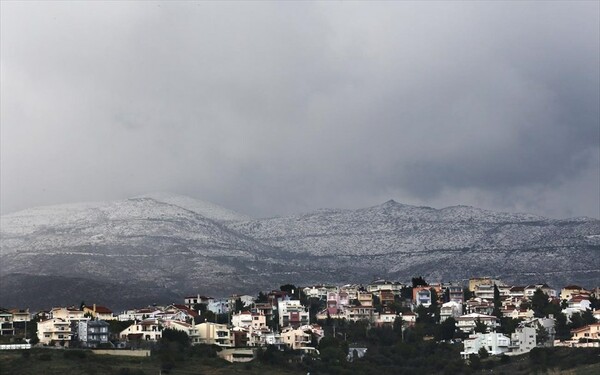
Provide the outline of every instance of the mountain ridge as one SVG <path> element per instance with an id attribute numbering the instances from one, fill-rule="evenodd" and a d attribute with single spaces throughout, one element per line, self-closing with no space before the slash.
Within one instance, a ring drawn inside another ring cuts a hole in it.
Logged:
<path id="1" fill-rule="evenodd" d="M 535 215 L 496 212 L 468 206 L 452 206 L 440 209 L 407 205 L 391 200 L 375 206 L 358 209 L 327 209 L 289 216 L 255 219 L 185 196 L 153 193 L 118 201 L 39 207 L 1 216 L 0 232 L 0 277 L 10 285 L 12 275 L 56 281 L 56 286 L 65 287 L 55 279 L 60 276 L 106 282 L 123 290 L 131 281 L 131 290 L 122 294 L 130 296 L 140 292 L 139 284 L 163 291 L 153 296 L 181 295 L 198 291 L 215 294 L 239 292 L 251 293 L 289 282 L 298 284 L 368 282 L 375 276 L 398 280 L 409 280 L 411 276 L 422 275 L 432 280 L 457 280 L 479 275 L 493 275 L 519 281 L 522 275 L 536 274 L 552 283 L 572 282 L 595 284 L 600 282 L 600 220 L 550 219 Z M 18 299 L 16 291 L 26 295 L 16 284 L 14 291 L 5 287 L 0 295 L 0 304 Z M 52 283 L 45 282 L 48 293 L 52 294 Z M 24 304 L 35 300 L 34 296 L 25 298 Z"/>

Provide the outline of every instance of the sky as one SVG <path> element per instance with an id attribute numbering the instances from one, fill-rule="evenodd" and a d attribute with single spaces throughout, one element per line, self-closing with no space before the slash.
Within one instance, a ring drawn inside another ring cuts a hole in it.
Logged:
<path id="1" fill-rule="evenodd" d="M 120 199 L 157 191 L 183 194 L 257 217 L 305 212 L 320 208 L 356 208 L 376 205 L 389 200 L 438 208 L 461 204 L 512 212 L 526 212 L 557 218 L 584 216 L 600 218 L 600 2 L 576 2 L 208 2 L 22 2 L 2 1 L 0 12 L 0 205 L 3 214 L 39 205 Z"/>

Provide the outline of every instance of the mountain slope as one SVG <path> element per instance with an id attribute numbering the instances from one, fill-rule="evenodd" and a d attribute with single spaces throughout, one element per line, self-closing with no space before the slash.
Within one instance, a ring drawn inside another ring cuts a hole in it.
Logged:
<path id="1" fill-rule="evenodd" d="M 0 275 L 4 284 L 11 282 L 13 287 L 0 289 L 0 304 L 18 300 L 27 305 L 40 302 L 34 294 L 55 295 L 57 303 L 80 303 L 65 297 L 81 295 L 81 280 L 89 280 L 91 286 L 107 285 L 101 297 L 125 303 L 124 296 L 136 296 L 149 302 L 171 302 L 172 296 L 195 292 L 223 295 L 234 292 L 254 292 L 289 282 L 297 284 L 367 282 L 376 277 L 405 280 L 415 275 L 422 275 L 431 280 L 458 280 L 477 275 L 493 275 L 517 282 L 544 281 L 554 284 L 579 283 L 590 286 L 600 284 L 600 221 L 592 219 L 555 220 L 527 214 L 500 213 L 462 206 L 437 209 L 405 205 L 390 201 L 378 206 L 355 210 L 321 210 L 311 213 L 286 217 L 250 220 L 231 211 L 185 197 L 166 194 L 152 194 L 120 201 L 40 207 L 2 216 L 0 230 Z M 24 279 L 31 285 L 44 284 L 36 292 L 26 293 L 18 286 Z M 58 283 L 61 278 L 75 281 Z M 148 288 L 148 296 L 139 295 Z"/>
<path id="2" fill-rule="evenodd" d="M 86 278 L 106 282 L 145 282 L 177 293 L 202 287 L 215 286 L 222 289 L 222 283 L 235 284 L 239 274 L 255 272 L 268 265 L 273 249 L 235 232 L 219 223 L 184 208 L 149 198 L 133 198 L 128 200 L 94 204 L 65 205 L 32 209 L 2 216 L 1 228 L 2 260 L 0 264 L 0 275 L 21 274 Z M 260 264 L 253 269 L 247 268 L 255 263 L 257 258 L 262 258 Z"/>
<path id="3" fill-rule="evenodd" d="M 527 279 L 521 273 L 536 273 L 536 277 L 547 281 L 595 283 L 600 281 L 600 221 L 591 219 L 554 220 L 532 215 L 501 213 L 464 206 L 450 207 L 438 210 L 427 207 L 415 207 L 390 201 L 378 206 L 356 210 L 322 210 L 308 214 L 232 223 L 230 227 L 269 245 L 300 254 L 309 254 L 322 264 L 337 269 L 360 267 L 370 271 L 371 276 L 407 278 L 413 275 L 425 275 L 439 280 L 460 279 L 479 274 L 499 275 L 518 281 Z"/>

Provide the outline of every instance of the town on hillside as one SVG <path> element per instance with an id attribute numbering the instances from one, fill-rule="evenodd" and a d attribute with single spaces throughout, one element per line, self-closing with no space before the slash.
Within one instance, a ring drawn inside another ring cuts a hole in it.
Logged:
<path id="1" fill-rule="evenodd" d="M 252 361 L 260 347 L 295 352 L 305 356 L 319 356 L 319 342 L 328 336 L 346 342 L 346 361 L 352 361 L 366 355 L 368 348 L 353 332 L 387 328 L 399 333 L 403 341 L 410 342 L 418 335 L 420 339 L 460 346 L 460 354 L 466 360 L 479 356 L 512 356 L 527 353 L 537 347 L 565 346 L 570 347 L 600 347 L 600 286 L 588 289 L 574 284 L 556 289 L 544 283 L 525 285 L 508 285 L 500 280 L 488 277 L 472 278 L 465 282 L 429 283 L 421 277 L 415 277 L 408 283 L 376 280 L 367 285 L 315 285 L 303 287 L 283 285 L 277 290 L 250 295 L 233 295 L 226 298 L 215 298 L 198 294 L 190 295 L 175 303 L 165 306 L 132 307 L 120 312 L 86 301 L 76 306 L 62 306 L 34 312 L 24 306 L 0 309 L 1 337 L 0 349 L 12 350 L 40 347 L 109 349 L 105 352 L 124 350 L 150 349 L 166 335 L 184 334 L 190 345 L 212 344 L 219 349 L 219 355 L 231 362 Z"/>

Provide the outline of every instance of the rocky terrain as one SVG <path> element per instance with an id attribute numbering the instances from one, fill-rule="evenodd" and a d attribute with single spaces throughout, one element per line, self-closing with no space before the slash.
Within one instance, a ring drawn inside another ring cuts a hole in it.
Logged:
<path id="1" fill-rule="evenodd" d="M 533 215 L 502 213 L 461 206 L 438 209 L 405 205 L 392 201 L 373 207 L 355 210 L 321 210 L 308 214 L 262 219 L 253 219 L 209 203 L 182 196 L 162 193 L 142 196 L 120 201 L 63 205 L 35 208 L 1 216 L 0 276 L 2 280 L 0 306 L 28 305 L 33 308 L 48 307 L 46 300 L 58 303 L 79 303 L 84 297 L 97 295 L 97 302 L 119 307 L 136 303 L 171 302 L 184 294 L 200 292 L 223 295 L 234 292 L 254 292 L 289 282 L 297 284 L 367 282 L 376 277 L 403 281 L 420 274 L 433 281 L 458 280 L 477 275 L 497 276 L 512 282 L 545 281 L 557 286 L 567 283 L 578 283 L 590 286 L 600 284 L 600 220 L 585 218 L 554 220 Z"/>

